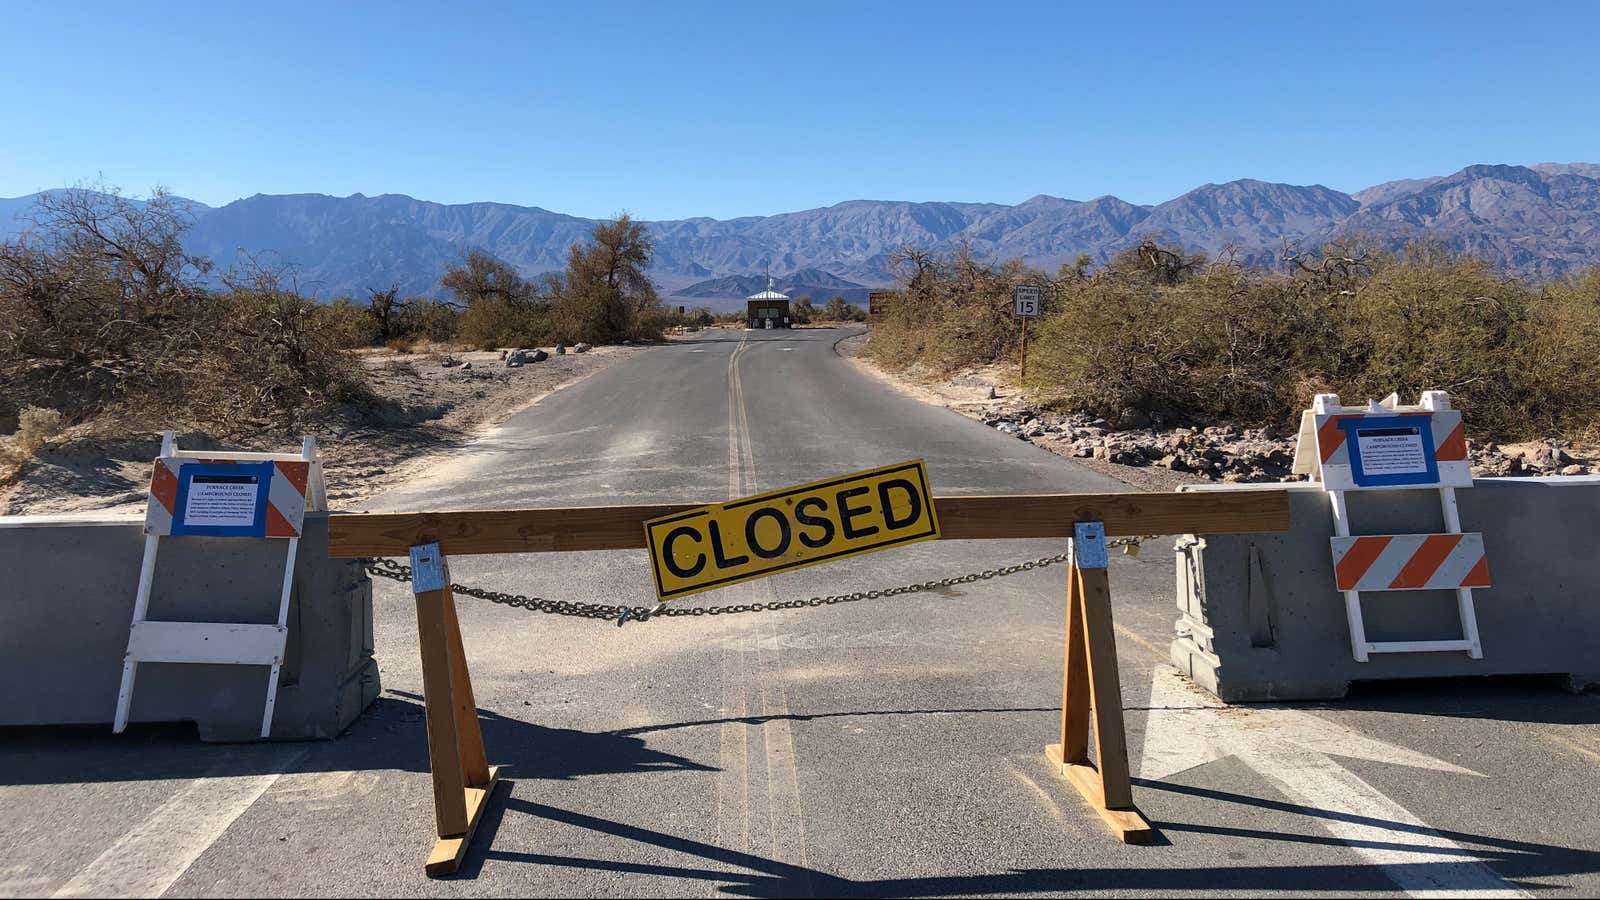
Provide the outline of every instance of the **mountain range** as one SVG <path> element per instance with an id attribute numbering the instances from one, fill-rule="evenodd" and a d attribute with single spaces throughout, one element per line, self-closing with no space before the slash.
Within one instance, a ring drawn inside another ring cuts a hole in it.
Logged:
<path id="1" fill-rule="evenodd" d="M 795 298 L 809 295 L 819 305 L 836 295 L 852 303 L 865 303 L 871 290 L 868 286 L 840 278 L 817 268 L 805 268 L 784 275 L 771 278 L 771 288 Z M 726 299 L 747 297 L 768 289 L 769 279 L 763 275 L 728 275 L 695 283 L 676 291 L 675 296 L 682 298 Z"/>
<path id="2" fill-rule="evenodd" d="M 1136 205 L 1108 195 L 1083 202 L 1041 195 L 1018 204 L 854 200 L 815 210 L 721 220 L 701 218 L 648 222 L 656 250 L 651 274 L 666 296 L 733 299 L 765 288 L 765 271 L 777 273 L 781 291 L 810 293 L 820 301 L 838 292 L 856 301 L 867 287 L 891 284 L 890 251 L 906 245 L 942 252 L 964 244 L 992 261 L 1018 257 L 1047 270 L 1085 253 L 1099 263 L 1149 235 L 1212 254 L 1229 247 L 1246 262 L 1272 264 L 1286 241 L 1309 249 L 1336 235 L 1361 231 L 1397 247 L 1410 237 L 1430 236 L 1457 250 L 1483 255 L 1508 272 L 1541 278 L 1559 276 L 1600 262 L 1600 164 L 1541 164 L 1532 166 L 1474 165 L 1450 175 L 1392 181 L 1349 194 L 1326 188 L 1246 180 L 1204 185 L 1162 204 Z M 533 207 L 488 202 L 445 205 L 397 195 L 333 197 L 319 194 L 257 195 L 214 208 L 196 203 L 186 248 L 227 268 L 241 250 L 293 265 L 301 291 L 328 298 L 396 284 L 404 294 L 441 295 L 440 275 L 472 247 L 505 259 L 530 276 L 563 268 L 569 246 L 588 237 L 596 221 Z M 25 228 L 36 195 L 0 200 L 0 238 Z"/>

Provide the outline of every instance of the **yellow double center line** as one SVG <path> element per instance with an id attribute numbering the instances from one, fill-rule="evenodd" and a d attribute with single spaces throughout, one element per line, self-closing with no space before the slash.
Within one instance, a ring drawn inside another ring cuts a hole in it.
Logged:
<path id="1" fill-rule="evenodd" d="M 741 853 L 754 852 L 780 862 L 804 868 L 808 865 L 794 745 L 779 641 L 767 622 L 756 622 L 753 631 L 724 620 L 722 638 L 723 717 L 720 738 L 720 769 L 717 792 L 719 846 Z M 729 425 L 729 499 L 755 494 L 758 488 L 752 441 L 738 363 L 749 348 L 748 329 L 728 361 Z M 779 599 L 768 581 L 730 587 L 740 602 L 770 602 Z M 765 784 L 764 822 L 757 818 L 752 830 L 751 776 Z M 752 767 L 751 743 L 758 735 L 762 741 L 759 768 Z M 753 705 L 764 719 L 759 727 L 740 721 L 750 716 Z M 808 876 L 800 889 L 803 896 L 812 893 Z"/>
<path id="2" fill-rule="evenodd" d="M 728 364 L 729 432 L 729 498 L 733 499 L 754 493 L 756 489 L 756 473 L 747 414 L 739 368 L 739 361 L 748 348 L 748 329 L 730 357 Z"/>

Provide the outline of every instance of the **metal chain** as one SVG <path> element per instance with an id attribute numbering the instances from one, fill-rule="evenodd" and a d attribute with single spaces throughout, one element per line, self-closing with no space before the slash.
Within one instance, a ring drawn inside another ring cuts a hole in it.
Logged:
<path id="1" fill-rule="evenodd" d="M 555 615 L 615 621 L 619 627 L 630 620 L 643 622 L 658 617 L 698 616 L 788 610 L 912 594 L 1011 575 L 1070 561 L 1071 550 L 1060 554 L 964 575 L 888 588 L 765 603 L 738 604 L 706 607 L 658 605 L 654 607 L 618 605 L 556 600 L 494 591 L 451 583 L 452 592 L 507 606 Z M 406 583 L 412 581 L 411 567 L 387 558 L 370 558 L 361 560 L 369 575 Z M 1105 541 L 1108 548 L 1123 546 L 1126 554 L 1137 556 L 1139 545 L 1149 537 L 1129 537 Z"/>

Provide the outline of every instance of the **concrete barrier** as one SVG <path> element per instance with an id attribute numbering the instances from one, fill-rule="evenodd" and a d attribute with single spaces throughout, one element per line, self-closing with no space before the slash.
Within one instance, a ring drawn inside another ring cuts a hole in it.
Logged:
<path id="1" fill-rule="evenodd" d="M 1474 591 L 1484 659 L 1472 660 L 1463 652 L 1374 654 L 1366 664 L 1353 660 L 1342 593 L 1336 591 L 1329 539 L 1334 533 L 1329 497 L 1315 484 L 1283 485 L 1291 500 L 1291 531 L 1279 534 L 1240 534 L 1180 538 L 1177 559 L 1177 636 L 1170 648 L 1173 661 L 1197 683 L 1228 702 L 1340 698 L 1355 680 L 1481 675 L 1550 674 L 1566 676 L 1575 690 L 1600 682 L 1600 477 L 1488 478 L 1457 492 L 1463 530 L 1483 532 L 1493 587 Z M 1364 592 L 1362 602 L 1369 641 L 1394 641 L 1461 637 L 1453 591 Z M 1436 491 L 1347 493 L 1353 528 L 1358 533 L 1420 533 L 1441 531 L 1443 523 Z M 1232 486 L 1206 486 L 1196 490 L 1229 490 Z"/>
<path id="2" fill-rule="evenodd" d="M 112 723 L 143 548 L 142 515 L 65 517 L 0 517 L 0 570 L 6 578 L 0 606 L 0 725 L 107 724 Z M 380 692 L 378 670 L 373 657 L 371 583 L 358 561 L 327 558 L 328 514 L 308 513 L 295 571 L 286 652 L 270 739 L 335 738 Z M 161 542 L 149 615 L 151 619 L 235 623 L 273 623 L 277 617 L 286 541 L 179 537 Z M 264 666 L 147 663 L 140 666 L 131 712 L 132 722 L 195 721 L 202 740 L 258 740 L 268 669 Z"/>

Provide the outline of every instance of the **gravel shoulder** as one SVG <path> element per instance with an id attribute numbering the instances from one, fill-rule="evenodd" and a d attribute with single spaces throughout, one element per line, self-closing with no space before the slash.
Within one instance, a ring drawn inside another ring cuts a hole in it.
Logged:
<path id="1" fill-rule="evenodd" d="M 584 353 L 549 354 L 546 360 L 508 368 L 499 351 L 466 351 L 445 346 L 407 354 L 381 348 L 354 352 L 355 361 L 364 369 L 376 402 L 360 405 L 350 404 L 318 414 L 293 431 L 275 431 L 218 439 L 204 433 L 180 432 L 179 445 L 188 448 L 297 452 L 301 434 L 312 433 L 321 449 L 331 508 L 348 508 L 401 483 L 552 392 L 572 384 L 644 348 L 636 346 L 599 347 Z M 0 514 L 138 513 L 144 509 L 152 459 L 159 453 L 160 437 L 155 431 L 127 431 L 110 422 L 98 421 L 76 425 L 45 445 L 0 492 Z"/>
<path id="2" fill-rule="evenodd" d="M 951 409 L 969 418 L 988 424 L 1017 419 L 1016 413 L 1025 407 L 1024 397 L 1011 383 L 1003 364 L 993 364 L 945 378 L 915 371 L 891 372 L 861 353 L 867 342 L 867 333 L 844 339 L 835 347 L 838 353 L 862 372 L 893 387 L 902 393 L 926 403 Z M 1059 432 L 1024 438 L 1019 430 L 1018 436 L 1058 455 L 1071 458 L 1075 463 L 1144 491 L 1173 491 L 1183 484 L 1208 483 L 1213 480 L 1200 475 L 1149 466 L 1137 467 L 1116 463 L 1104 458 L 1074 456 L 1071 442 L 1062 438 Z"/>
<path id="3" fill-rule="evenodd" d="M 1201 428 L 1159 427 L 1134 410 L 1126 410 L 1116 423 L 1084 415 L 1053 413 L 1029 401 L 1013 383 L 1014 372 L 1008 364 L 993 364 L 945 376 L 912 368 L 901 372 L 890 371 L 862 353 L 868 339 L 866 332 L 839 342 L 838 353 L 864 372 L 923 402 L 943 406 L 1141 490 L 1171 491 L 1186 483 L 1269 483 L 1304 480 L 1292 472 L 1296 435 L 1284 429 L 1243 427 L 1229 423 Z M 1466 440 L 1474 477 L 1584 475 L 1600 472 L 1600 447 L 1557 440 L 1502 444 Z"/>

